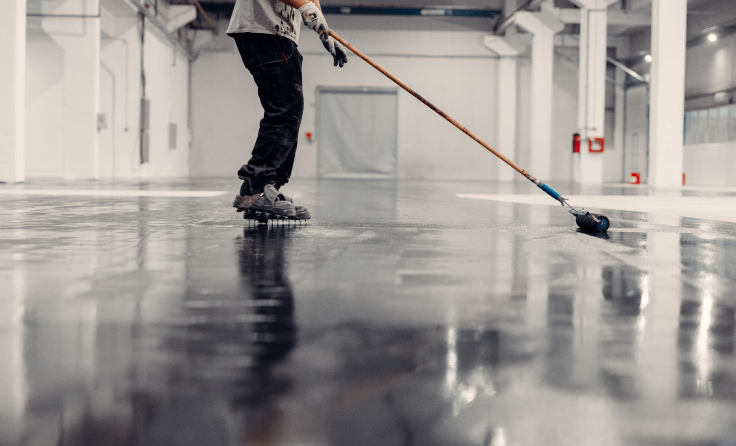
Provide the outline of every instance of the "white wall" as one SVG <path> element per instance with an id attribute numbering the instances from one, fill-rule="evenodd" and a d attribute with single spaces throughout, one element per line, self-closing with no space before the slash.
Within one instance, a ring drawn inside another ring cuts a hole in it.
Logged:
<path id="1" fill-rule="evenodd" d="M 140 171 L 142 177 L 164 177 L 188 175 L 190 133 L 188 126 L 189 62 L 182 53 L 174 50 L 171 43 L 158 35 L 158 31 L 152 31 L 147 27 L 145 52 L 146 82 L 146 95 L 151 104 L 150 162 L 141 166 Z M 176 123 L 178 131 L 177 149 L 169 150 L 169 123 Z"/>
<path id="2" fill-rule="evenodd" d="M 340 34 L 454 118 L 494 146 L 497 142 L 496 89 L 497 60 L 483 45 L 483 32 L 454 32 L 341 30 Z M 232 41 L 221 37 L 210 43 L 193 63 L 192 78 L 193 147 L 191 161 L 191 174 L 197 176 L 235 176 L 239 167 L 248 161 L 262 112 L 253 80 L 243 65 Z M 399 179 L 492 180 L 496 178 L 496 158 L 403 90 L 399 95 Z M 351 53 L 349 62 L 343 70 L 332 67 L 331 59 L 321 46 L 317 38 L 307 30 L 303 33 L 299 49 L 304 56 L 304 79 L 305 107 L 294 177 L 315 177 L 318 142 L 308 143 L 304 135 L 315 130 L 315 90 L 317 86 L 363 86 L 392 87 L 396 85 Z M 577 68 L 558 60 L 555 69 L 553 128 L 553 180 L 569 181 L 571 137 L 576 128 Z M 519 66 L 519 131 L 518 148 L 496 147 L 515 158 L 524 166 L 529 162 L 529 118 L 529 59 L 521 59 Z"/>
<path id="3" fill-rule="evenodd" d="M 98 178 L 127 177 L 153 178 L 188 175 L 190 134 L 188 124 L 189 63 L 184 52 L 175 48 L 172 43 L 149 23 L 146 29 L 145 44 L 145 61 L 147 84 L 147 95 L 151 102 L 151 135 L 150 162 L 140 166 L 139 143 L 141 83 L 140 78 L 140 21 L 130 7 L 125 14 L 114 15 L 103 7 L 99 57 L 100 61 L 98 103 L 94 110 L 87 110 L 89 125 L 96 126 L 96 112 L 105 113 L 108 127 L 95 133 L 99 145 L 97 163 Z M 70 127 L 68 109 L 82 106 L 63 93 L 71 80 L 65 77 L 65 66 L 76 62 L 57 42 L 58 38 L 37 18 L 28 18 L 27 82 L 26 171 L 29 177 L 69 178 L 69 152 L 73 150 L 64 134 Z M 176 122 L 178 130 L 178 147 L 174 150 L 169 150 L 169 125 Z M 54 19 L 65 26 L 65 22 L 79 19 Z"/>
<path id="4" fill-rule="evenodd" d="M 688 48 L 687 55 L 686 84 L 686 110 L 708 108 L 724 104 L 716 102 L 714 93 L 721 91 L 730 91 L 731 103 L 736 102 L 736 35 L 722 36 L 715 42 L 706 42 Z M 732 166 L 736 165 L 736 142 L 730 142 L 696 145 L 686 145 L 684 149 L 684 169 L 687 185 L 708 186 L 736 186 L 736 179 L 732 171 Z"/>
<path id="5" fill-rule="evenodd" d="M 698 108 L 713 105 L 713 96 L 699 100 L 694 97 L 736 88 L 736 35 L 722 36 L 717 42 L 705 42 L 688 48 L 687 55 L 686 82 L 686 97 L 691 98 L 686 105 L 686 109 Z M 732 93 L 732 98 L 736 99 L 736 93 Z"/>
<path id="6" fill-rule="evenodd" d="M 736 187 L 736 177 L 733 173 L 733 166 L 736 166 L 736 142 L 732 142 L 727 143 L 696 145 L 689 145 L 684 147 L 684 170 L 686 177 L 687 186 L 705 186 Z"/>
<path id="7" fill-rule="evenodd" d="M 64 60 L 63 49 L 40 29 L 40 19 L 29 19 L 27 41 L 26 90 L 26 176 L 62 177 L 63 173 L 63 156 L 64 150 L 63 139 L 63 113 L 64 99 L 63 68 Z"/>

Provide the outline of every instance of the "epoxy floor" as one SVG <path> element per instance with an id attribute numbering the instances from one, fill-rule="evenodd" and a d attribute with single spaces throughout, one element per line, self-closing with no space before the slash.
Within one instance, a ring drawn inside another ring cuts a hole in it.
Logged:
<path id="1" fill-rule="evenodd" d="M 229 205 L 239 183 L 224 180 L 66 183 L 40 182 L 0 186 L 0 446 L 271 445 L 525 445 L 736 446 L 736 222 L 697 219 L 658 213 L 607 210 L 614 225 L 607 236 L 582 233 L 562 207 L 460 198 L 456 194 L 541 195 L 532 185 L 464 182 L 297 181 L 283 190 L 311 209 L 314 219 L 307 224 L 254 225 L 242 220 Z M 585 188 L 553 184 L 562 194 L 656 196 L 655 191 L 621 187 Z M 736 193 L 662 192 L 676 208 L 678 196 L 732 199 Z M 56 190 L 55 195 L 27 191 Z M 596 203 L 573 203 L 594 209 Z M 189 194 L 185 191 L 228 191 Z"/>

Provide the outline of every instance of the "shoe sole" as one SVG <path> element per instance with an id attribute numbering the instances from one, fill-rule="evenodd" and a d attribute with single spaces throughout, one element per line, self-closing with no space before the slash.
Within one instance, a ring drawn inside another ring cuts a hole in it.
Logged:
<path id="1" fill-rule="evenodd" d="M 237 209 L 242 197 L 236 196 L 233 205 L 237 210 L 237 212 L 243 212 L 243 218 L 247 220 L 254 220 L 264 224 L 268 223 L 269 220 L 284 221 L 305 221 L 311 219 L 311 214 L 305 218 L 300 218 L 296 216 L 288 216 L 277 214 L 271 212 L 258 210 L 247 210 Z"/>
<path id="2" fill-rule="evenodd" d="M 243 213 L 243 218 L 247 220 L 254 220 L 264 224 L 268 223 L 269 220 L 278 221 L 305 221 L 297 218 L 293 216 L 286 216 L 263 211 L 243 210 L 245 211 L 237 211 Z"/>

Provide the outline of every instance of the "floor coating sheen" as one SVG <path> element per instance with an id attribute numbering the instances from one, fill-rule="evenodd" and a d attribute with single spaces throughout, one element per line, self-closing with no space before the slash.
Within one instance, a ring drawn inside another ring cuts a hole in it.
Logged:
<path id="1" fill-rule="evenodd" d="M 169 445 L 507 445 L 736 446 L 736 222 L 710 217 L 706 203 L 696 219 L 678 209 L 681 202 L 732 203 L 736 193 L 554 185 L 563 195 L 582 196 L 573 204 L 605 212 L 614 223 L 608 235 L 582 233 L 561 206 L 535 205 L 537 199 L 551 201 L 532 185 L 505 183 L 357 181 L 296 181 L 283 190 L 311 209 L 314 219 L 306 224 L 248 224 L 230 207 L 238 182 L 221 180 L 171 181 L 166 182 L 26 183 L 24 190 L 93 191 L 211 191 L 213 196 L 22 194 L 6 192 L 18 186 L 0 186 L 0 445 L 108 446 Z M 515 196 L 520 202 L 458 198 L 456 194 Z M 605 205 L 630 198 L 652 205 L 647 209 Z"/>

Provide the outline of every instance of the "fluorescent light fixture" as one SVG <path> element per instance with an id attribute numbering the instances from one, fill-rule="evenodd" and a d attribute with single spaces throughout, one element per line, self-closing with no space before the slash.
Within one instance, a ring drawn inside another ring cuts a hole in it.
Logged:
<path id="1" fill-rule="evenodd" d="M 647 54 L 645 57 L 646 62 L 651 63 L 652 61 L 653 60 L 651 55 Z"/>
<path id="2" fill-rule="evenodd" d="M 708 40 L 711 42 L 716 42 L 718 40 L 718 36 L 716 34 L 712 33 L 708 35 Z"/>

